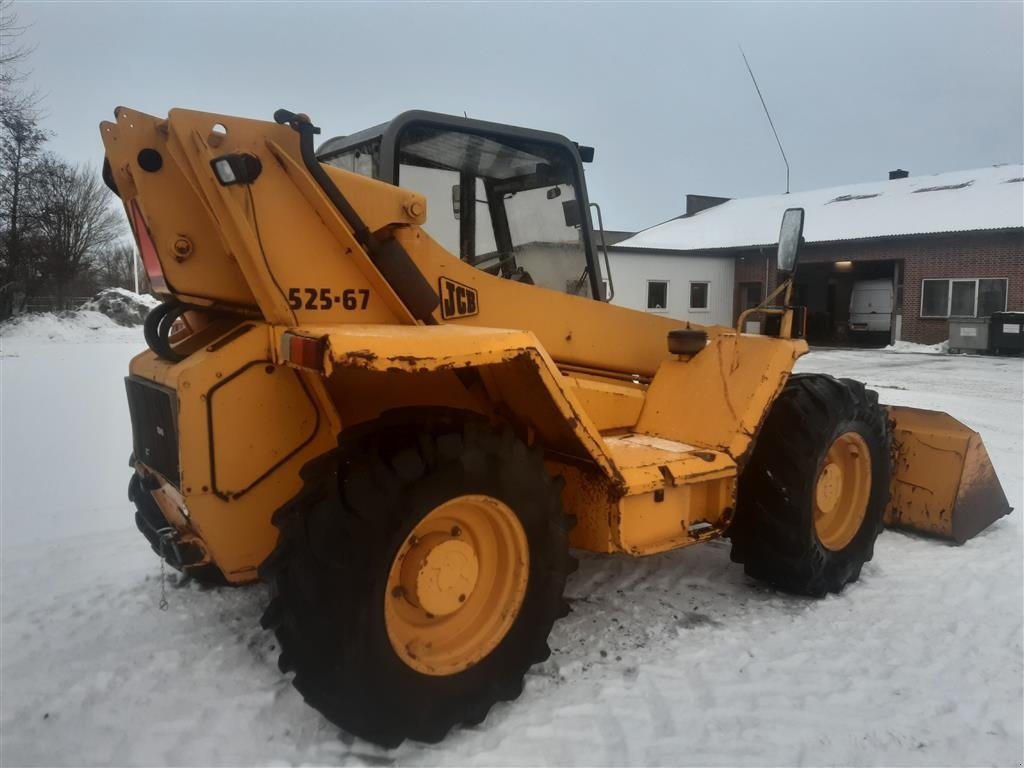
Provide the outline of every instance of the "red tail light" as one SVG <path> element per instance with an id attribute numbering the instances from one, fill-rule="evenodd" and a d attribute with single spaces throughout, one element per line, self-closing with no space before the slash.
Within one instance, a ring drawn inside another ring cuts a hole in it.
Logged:
<path id="1" fill-rule="evenodd" d="M 324 337 L 308 337 L 286 332 L 283 335 L 284 351 L 288 361 L 295 365 L 323 372 L 324 364 L 323 360 L 326 349 L 326 341 Z"/>
<path id="2" fill-rule="evenodd" d="M 134 231 L 144 266 L 154 291 L 160 293 L 169 293 L 155 245 L 135 198 L 129 202 L 132 227 Z"/>

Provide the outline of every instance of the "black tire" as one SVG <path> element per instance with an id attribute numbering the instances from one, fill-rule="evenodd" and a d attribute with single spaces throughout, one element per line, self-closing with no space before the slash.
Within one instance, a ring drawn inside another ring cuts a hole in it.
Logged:
<path id="1" fill-rule="evenodd" d="M 184 360 L 185 356 L 176 352 L 171 348 L 169 340 L 170 331 L 174 323 L 190 307 L 172 299 L 156 306 L 148 313 L 144 323 L 144 336 L 150 349 L 164 360 L 174 363 Z"/>
<path id="2" fill-rule="evenodd" d="M 275 519 L 281 531 L 278 547 L 260 571 L 272 586 L 272 600 L 263 618 L 263 626 L 274 630 L 281 646 L 280 669 L 295 672 L 294 685 L 310 705 L 348 732 L 388 748 L 408 739 L 439 742 L 456 723 L 481 723 L 494 703 L 519 696 L 527 670 L 550 655 L 547 639 L 554 621 L 568 611 L 563 598 L 565 580 L 577 563 L 568 553 L 568 533 L 572 520 L 564 515 L 560 497 L 562 481 L 546 474 L 540 449 L 530 450 L 507 427 L 499 433 L 482 421 L 448 422 L 429 426 L 381 427 L 358 439 L 346 439 L 339 456 L 322 469 L 309 468 L 320 479 L 307 482 L 307 492 Z M 475 665 L 457 674 L 436 676 L 418 673 L 399 658 L 389 642 L 384 619 L 386 581 L 392 561 L 416 524 L 438 504 L 464 494 L 485 494 L 500 499 L 512 509 L 524 528 L 529 549 L 529 580 L 518 616 L 495 649 Z"/>
<path id="3" fill-rule="evenodd" d="M 142 485 L 142 480 L 138 474 L 133 474 L 129 483 L 128 497 L 135 507 L 134 519 L 137 527 L 150 545 L 153 552 L 171 567 L 183 573 L 198 583 L 205 586 L 225 586 L 229 584 L 220 569 L 213 562 L 203 565 L 180 568 L 165 556 L 159 532 L 170 525 L 156 503 Z M 185 552 L 186 556 L 193 553 Z M 198 557 L 199 553 L 194 553 Z"/>
<path id="4" fill-rule="evenodd" d="M 868 389 L 860 382 L 817 374 L 799 374 L 791 376 L 766 418 L 750 458 L 739 477 L 737 513 L 729 534 L 732 541 L 732 559 L 743 564 L 747 574 L 790 592 L 818 597 L 841 591 L 845 585 L 858 580 L 863 564 L 872 559 L 875 541 L 883 526 L 883 513 L 888 503 L 891 468 L 890 438 L 885 411 L 878 403 L 877 393 Z M 850 431 L 858 433 L 869 448 L 872 470 L 866 511 L 860 527 L 845 547 L 837 551 L 826 548 L 819 539 L 814 526 L 814 494 L 823 459 L 836 437 Z"/>

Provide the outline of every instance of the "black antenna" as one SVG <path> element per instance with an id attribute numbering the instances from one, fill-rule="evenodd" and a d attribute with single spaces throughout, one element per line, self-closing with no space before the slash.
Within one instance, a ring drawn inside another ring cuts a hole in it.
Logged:
<path id="1" fill-rule="evenodd" d="M 777 132 L 768 109 L 753 72 L 743 51 L 742 46 L 738 46 L 754 85 L 772 129 L 786 167 L 786 194 L 790 193 L 790 167 Z"/>

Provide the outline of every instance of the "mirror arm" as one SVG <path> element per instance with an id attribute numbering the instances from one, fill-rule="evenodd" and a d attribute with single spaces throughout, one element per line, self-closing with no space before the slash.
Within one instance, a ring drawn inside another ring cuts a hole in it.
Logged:
<path id="1" fill-rule="evenodd" d="M 793 280 L 789 277 L 775 289 L 757 306 L 744 310 L 737 319 L 736 328 L 737 333 L 741 333 L 744 323 L 748 317 L 754 314 L 783 315 L 787 312 L 791 295 Z M 772 302 L 784 291 L 784 307 L 773 306 Z"/>

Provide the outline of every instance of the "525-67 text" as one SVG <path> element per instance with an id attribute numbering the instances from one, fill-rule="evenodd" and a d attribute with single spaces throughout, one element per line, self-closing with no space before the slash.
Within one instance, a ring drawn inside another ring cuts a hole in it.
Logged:
<path id="1" fill-rule="evenodd" d="M 345 289 L 337 294 L 328 288 L 292 288 L 288 289 L 287 293 L 289 306 L 293 309 L 330 310 L 337 304 L 346 310 L 366 309 L 369 301 L 369 289 Z"/>

